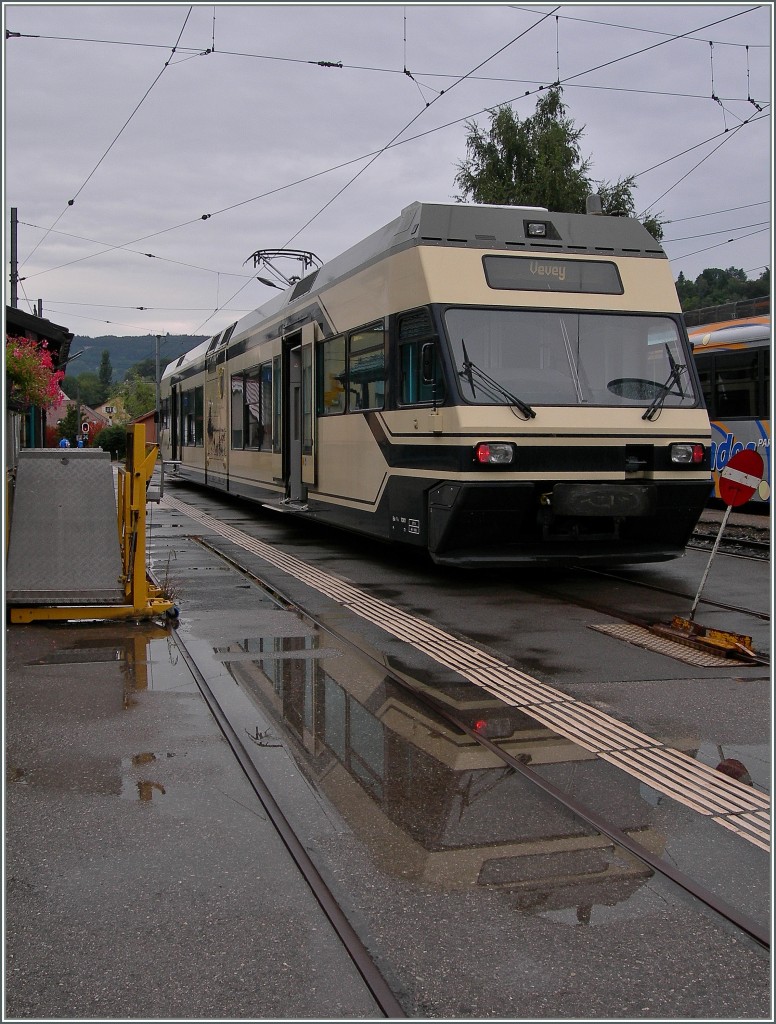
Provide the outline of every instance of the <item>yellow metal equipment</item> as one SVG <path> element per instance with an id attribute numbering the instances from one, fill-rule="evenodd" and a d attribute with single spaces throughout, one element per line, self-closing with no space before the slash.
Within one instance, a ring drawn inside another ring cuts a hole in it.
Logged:
<path id="1" fill-rule="evenodd" d="M 737 658 L 744 661 L 749 660 L 760 661 L 761 657 L 752 649 L 752 637 L 702 626 L 689 619 L 678 616 L 674 616 L 670 625 L 657 623 L 649 627 L 652 633 L 696 649 L 710 651 L 722 657 Z"/>
<path id="2" fill-rule="evenodd" d="M 123 588 L 124 601 L 116 604 L 67 604 L 65 600 L 56 604 L 8 608 L 11 623 L 27 623 L 38 620 L 110 620 L 147 619 L 167 614 L 174 606 L 173 601 L 157 586 L 152 582 L 146 570 L 146 511 L 148 484 L 151 478 L 159 452 L 158 445 L 146 443 L 144 426 L 136 424 L 127 432 L 127 451 L 124 469 L 119 469 L 117 502 L 118 532 L 122 570 L 119 582 Z"/>

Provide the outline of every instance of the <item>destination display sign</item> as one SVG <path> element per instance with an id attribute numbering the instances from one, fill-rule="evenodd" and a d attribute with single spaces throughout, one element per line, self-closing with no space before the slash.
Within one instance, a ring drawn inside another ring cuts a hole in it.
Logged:
<path id="1" fill-rule="evenodd" d="M 538 256 L 512 256 L 489 255 L 482 257 L 487 284 L 492 288 L 499 289 L 602 294 L 623 294 L 623 288 L 617 267 L 614 263 L 601 261 L 587 261 L 571 259 L 556 259 Z"/>

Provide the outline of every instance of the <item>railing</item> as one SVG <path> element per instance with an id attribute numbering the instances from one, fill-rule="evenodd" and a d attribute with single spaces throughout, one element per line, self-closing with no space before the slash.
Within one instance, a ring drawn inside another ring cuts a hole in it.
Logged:
<path id="1" fill-rule="evenodd" d="M 770 314 L 770 295 L 756 298 L 739 300 L 719 305 L 700 308 L 684 312 L 684 319 L 687 327 L 700 326 L 706 324 Z"/>

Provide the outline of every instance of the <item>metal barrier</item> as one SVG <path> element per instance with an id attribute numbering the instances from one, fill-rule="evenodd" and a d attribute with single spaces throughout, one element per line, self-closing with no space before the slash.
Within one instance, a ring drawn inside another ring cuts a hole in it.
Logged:
<path id="1" fill-rule="evenodd" d="M 96 537 L 88 530 L 79 532 L 72 528 L 73 510 L 91 498 L 81 493 L 84 467 L 95 464 L 96 451 L 68 450 L 66 455 L 51 449 L 37 452 L 40 462 L 57 473 L 56 484 L 58 491 L 48 505 L 41 500 L 40 487 L 25 487 L 23 477 L 19 493 L 14 496 L 17 517 L 24 502 L 40 515 L 21 516 L 18 525 L 11 522 L 8 557 L 7 600 L 11 623 L 27 623 L 37 620 L 146 619 L 175 612 L 173 601 L 151 580 L 146 568 L 146 505 L 149 500 L 160 500 L 163 484 L 149 496 L 149 484 L 160 453 L 157 444 L 146 444 L 144 426 L 135 424 L 128 432 L 125 468 L 119 469 L 117 494 L 114 498 L 111 475 L 110 511 L 105 498 L 103 481 L 99 500 L 92 509 L 98 533 Z M 73 576 L 80 576 L 78 540 L 82 541 L 81 558 L 103 570 L 99 582 L 86 589 Z M 117 514 L 119 556 L 115 557 L 115 536 L 106 516 Z M 52 566 L 70 568 L 72 575 L 52 581 Z M 36 550 L 44 555 L 42 564 L 34 558 Z M 100 540 L 99 531 L 109 532 Z M 52 542 L 58 542 L 52 555 Z M 39 580 L 47 572 L 49 579 Z"/>

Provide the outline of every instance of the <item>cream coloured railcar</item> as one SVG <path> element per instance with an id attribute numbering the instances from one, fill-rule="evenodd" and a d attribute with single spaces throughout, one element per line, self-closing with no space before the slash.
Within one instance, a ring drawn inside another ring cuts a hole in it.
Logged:
<path id="1" fill-rule="evenodd" d="M 664 251 L 640 223 L 630 218 L 552 213 L 539 208 L 413 204 L 389 224 L 167 367 L 162 380 L 161 450 L 182 478 L 279 508 L 291 514 L 427 550 L 434 562 L 465 567 L 660 561 L 681 555 L 710 491 L 710 428 L 669 265 Z"/>

